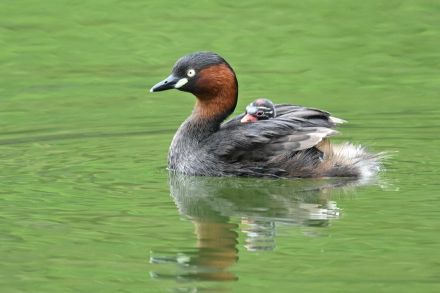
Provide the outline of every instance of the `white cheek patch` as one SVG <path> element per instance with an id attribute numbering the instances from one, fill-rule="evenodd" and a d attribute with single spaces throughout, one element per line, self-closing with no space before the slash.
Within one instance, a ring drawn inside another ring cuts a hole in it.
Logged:
<path id="1" fill-rule="evenodd" d="M 179 88 L 186 84 L 188 81 L 188 79 L 187 78 L 183 78 L 179 80 L 174 86 L 174 88 Z"/>

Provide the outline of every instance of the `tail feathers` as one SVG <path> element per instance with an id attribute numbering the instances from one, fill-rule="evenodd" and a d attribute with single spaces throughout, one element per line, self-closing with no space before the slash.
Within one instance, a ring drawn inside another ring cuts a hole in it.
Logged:
<path id="1" fill-rule="evenodd" d="M 323 168 L 324 168 L 323 173 L 330 177 L 341 176 L 349 176 L 367 178 L 374 176 L 381 170 L 382 166 L 381 161 L 385 157 L 385 153 L 370 153 L 362 146 L 349 143 L 345 143 L 337 145 L 331 145 L 328 141 L 324 141 L 318 148 L 324 153 Z"/>

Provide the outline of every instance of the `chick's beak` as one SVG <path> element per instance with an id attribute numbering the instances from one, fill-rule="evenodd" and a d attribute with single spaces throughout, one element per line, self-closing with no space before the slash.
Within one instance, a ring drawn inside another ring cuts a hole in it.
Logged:
<path id="1" fill-rule="evenodd" d="M 241 119 L 241 123 L 257 122 L 255 121 L 259 120 L 254 116 L 249 114 L 247 114 Z"/>
<path id="2" fill-rule="evenodd" d="M 181 87 L 183 85 L 189 81 L 185 78 L 180 79 L 172 74 L 166 78 L 155 85 L 150 89 L 150 92 L 155 92 L 167 90 Z"/>

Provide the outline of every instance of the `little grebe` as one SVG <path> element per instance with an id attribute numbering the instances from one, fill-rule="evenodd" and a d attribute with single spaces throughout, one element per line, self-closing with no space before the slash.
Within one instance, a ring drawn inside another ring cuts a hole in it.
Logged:
<path id="1" fill-rule="evenodd" d="M 241 120 L 239 120 L 243 123 L 255 122 L 259 120 L 265 120 L 276 117 L 276 112 L 274 104 L 270 100 L 262 98 L 260 98 L 251 103 L 247 106 L 246 105 L 246 110 L 245 114 Z"/>
<path id="2" fill-rule="evenodd" d="M 361 177 L 374 175 L 380 168 L 380 154 L 372 154 L 365 151 L 363 147 L 347 143 L 336 145 L 330 144 L 328 137 L 339 133 L 333 128 L 344 120 L 333 117 L 327 112 L 316 109 L 286 104 L 276 105 L 276 117 L 254 123 L 241 123 L 242 115 L 222 123 L 235 109 L 238 96 L 238 85 L 235 73 L 229 64 L 220 56 L 211 52 L 196 52 L 180 58 L 173 67 L 171 75 L 151 88 L 151 92 L 176 89 L 194 94 L 197 99 L 193 112 L 182 124 L 173 138 L 168 155 L 168 168 L 173 171 L 190 175 L 219 176 L 289 177 Z"/>

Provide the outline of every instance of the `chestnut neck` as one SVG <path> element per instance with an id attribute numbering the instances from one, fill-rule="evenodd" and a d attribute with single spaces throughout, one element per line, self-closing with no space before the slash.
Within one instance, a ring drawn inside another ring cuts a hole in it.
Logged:
<path id="1" fill-rule="evenodd" d="M 220 64 L 205 69 L 200 72 L 200 76 L 196 84 L 196 89 L 194 95 L 198 98 L 195 107 L 191 116 L 192 120 L 207 124 L 211 124 L 217 130 L 220 125 L 234 110 L 236 106 L 238 97 L 238 84 L 234 71 L 226 64 Z"/>

